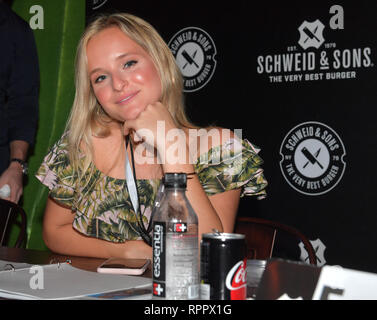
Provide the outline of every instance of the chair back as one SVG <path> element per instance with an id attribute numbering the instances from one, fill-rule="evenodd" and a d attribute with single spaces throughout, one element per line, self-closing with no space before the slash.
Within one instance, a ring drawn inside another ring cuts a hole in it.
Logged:
<path id="1" fill-rule="evenodd" d="M 315 265 L 317 264 L 317 260 L 314 248 L 306 236 L 296 229 L 290 226 L 274 221 L 259 218 L 249 217 L 237 217 L 235 228 L 235 233 L 245 234 L 248 251 L 248 259 L 266 260 L 272 257 L 272 254 L 275 242 L 277 232 L 284 232 L 289 234 L 302 241 L 305 248 L 308 253 L 309 263 Z"/>
<path id="2" fill-rule="evenodd" d="M 13 226 L 19 224 L 20 231 L 19 232 L 15 243 L 13 247 L 21 247 L 26 237 L 26 214 L 22 207 L 17 204 L 10 201 L 4 199 L 0 199 L 0 246 L 12 246 L 9 242 L 10 232 Z M 20 216 L 20 222 L 17 220 Z"/>

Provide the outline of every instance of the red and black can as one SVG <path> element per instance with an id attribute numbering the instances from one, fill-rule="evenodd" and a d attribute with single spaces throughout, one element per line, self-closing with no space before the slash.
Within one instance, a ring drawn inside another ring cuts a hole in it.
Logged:
<path id="1" fill-rule="evenodd" d="M 241 234 L 227 233 L 208 233 L 202 235 L 200 261 L 200 275 L 201 279 L 200 286 L 200 297 L 204 300 L 245 300 L 247 292 L 246 255 L 246 247 L 245 236 Z"/>

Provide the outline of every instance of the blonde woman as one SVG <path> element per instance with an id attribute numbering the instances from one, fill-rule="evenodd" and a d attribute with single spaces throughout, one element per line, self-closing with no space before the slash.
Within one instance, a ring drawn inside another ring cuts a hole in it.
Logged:
<path id="1" fill-rule="evenodd" d="M 182 77 L 169 48 L 151 25 L 139 18 L 128 14 L 114 14 L 99 17 L 88 26 L 79 43 L 76 60 L 76 95 L 66 130 L 62 137 L 50 150 L 36 175 L 39 180 L 50 189 L 45 211 L 43 227 L 43 237 L 47 246 L 54 252 L 82 256 L 105 257 L 152 258 L 152 249 L 145 236 L 155 198 L 165 172 L 186 172 L 189 176 L 186 194 L 199 218 L 199 234 L 210 232 L 214 229 L 232 233 L 240 197 L 245 194 L 264 198 L 266 184 L 261 167 L 262 160 L 257 154 L 259 150 L 246 140 L 237 140 L 231 131 L 226 139 L 220 134 L 217 139 L 208 139 L 204 151 L 199 142 L 208 136 L 209 128 L 199 130 L 185 117 L 182 88 Z M 127 162 L 132 162 L 138 201 L 137 205 L 133 204 L 131 187 L 127 186 Z M 239 147 L 237 153 L 231 150 L 236 143 Z M 217 156 L 227 154 L 227 162 Z M 212 161 L 215 156 L 221 161 Z M 200 132 L 196 138 L 192 133 Z M 210 128 L 215 130 L 223 131 L 219 128 Z"/>

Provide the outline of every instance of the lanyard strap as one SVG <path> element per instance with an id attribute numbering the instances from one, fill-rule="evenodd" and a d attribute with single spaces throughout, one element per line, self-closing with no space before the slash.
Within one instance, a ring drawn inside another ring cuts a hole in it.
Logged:
<path id="1" fill-rule="evenodd" d="M 151 245 L 152 241 L 150 236 L 144 225 L 141 212 L 140 212 L 138 192 L 136 182 L 136 176 L 134 163 L 133 154 L 132 144 L 130 144 L 132 159 L 132 169 L 130 163 L 128 156 L 127 149 L 129 139 L 128 135 L 126 138 L 125 159 L 125 163 L 126 181 L 128 190 L 130 197 L 136 216 L 140 235 L 147 244 Z M 149 225 L 147 229 L 149 230 Z"/>
<path id="2" fill-rule="evenodd" d="M 126 143 L 125 158 L 125 166 L 126 180 L 127 186 L 131 200 L 135 213 L 136 214 L 138 214 L 138 206 L 139 208 L 137 189 L 135 182 L 135 178 L 133 174 L 128 156 L 127 149 L 127 144 L 129 143 Z"/>

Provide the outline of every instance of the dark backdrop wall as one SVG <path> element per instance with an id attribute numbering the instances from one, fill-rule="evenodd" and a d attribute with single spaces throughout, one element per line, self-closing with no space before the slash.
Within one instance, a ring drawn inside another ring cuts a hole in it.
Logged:
<path id="1" fill-rule="evenodd" d="M 377 76 L 375 65 L 377 58 L 376 19 L 377 1 L 360 1 L 343 4 L 333 1 L 309 1 L 273 2 L 232 1 L 227 3 L 198 1 L 182 2 L 153 2 L 147 1 L 129 2 L 118 0 L 87 0 L 87 19 L 98 12 L 124 11 L 138 15 L 153 24 L 171 48 L 184 76 L 188 114 L 195 123 L 205 126 L 212 123 L 233 129 L 242 129 L 242 135 L 262 148 L 261 155 L 265 162 L 265 174 L 269 182 L 268 198 L 262 201 L 243 198 L 240 205 L 239 215 L 268 218 L 292 225 L 308 236 L 317 250 L 318 264 L 341 265 L 348 268 L 377 272 L 376 214 L 377 210 L 376 191 L 377 176 L 375 166 L 377 158 L 376 101 Z M 305 261 L 306 255 L 298 243 L 292 254 Z M 281 256 L 287 254 L 280 249 Z"/>

